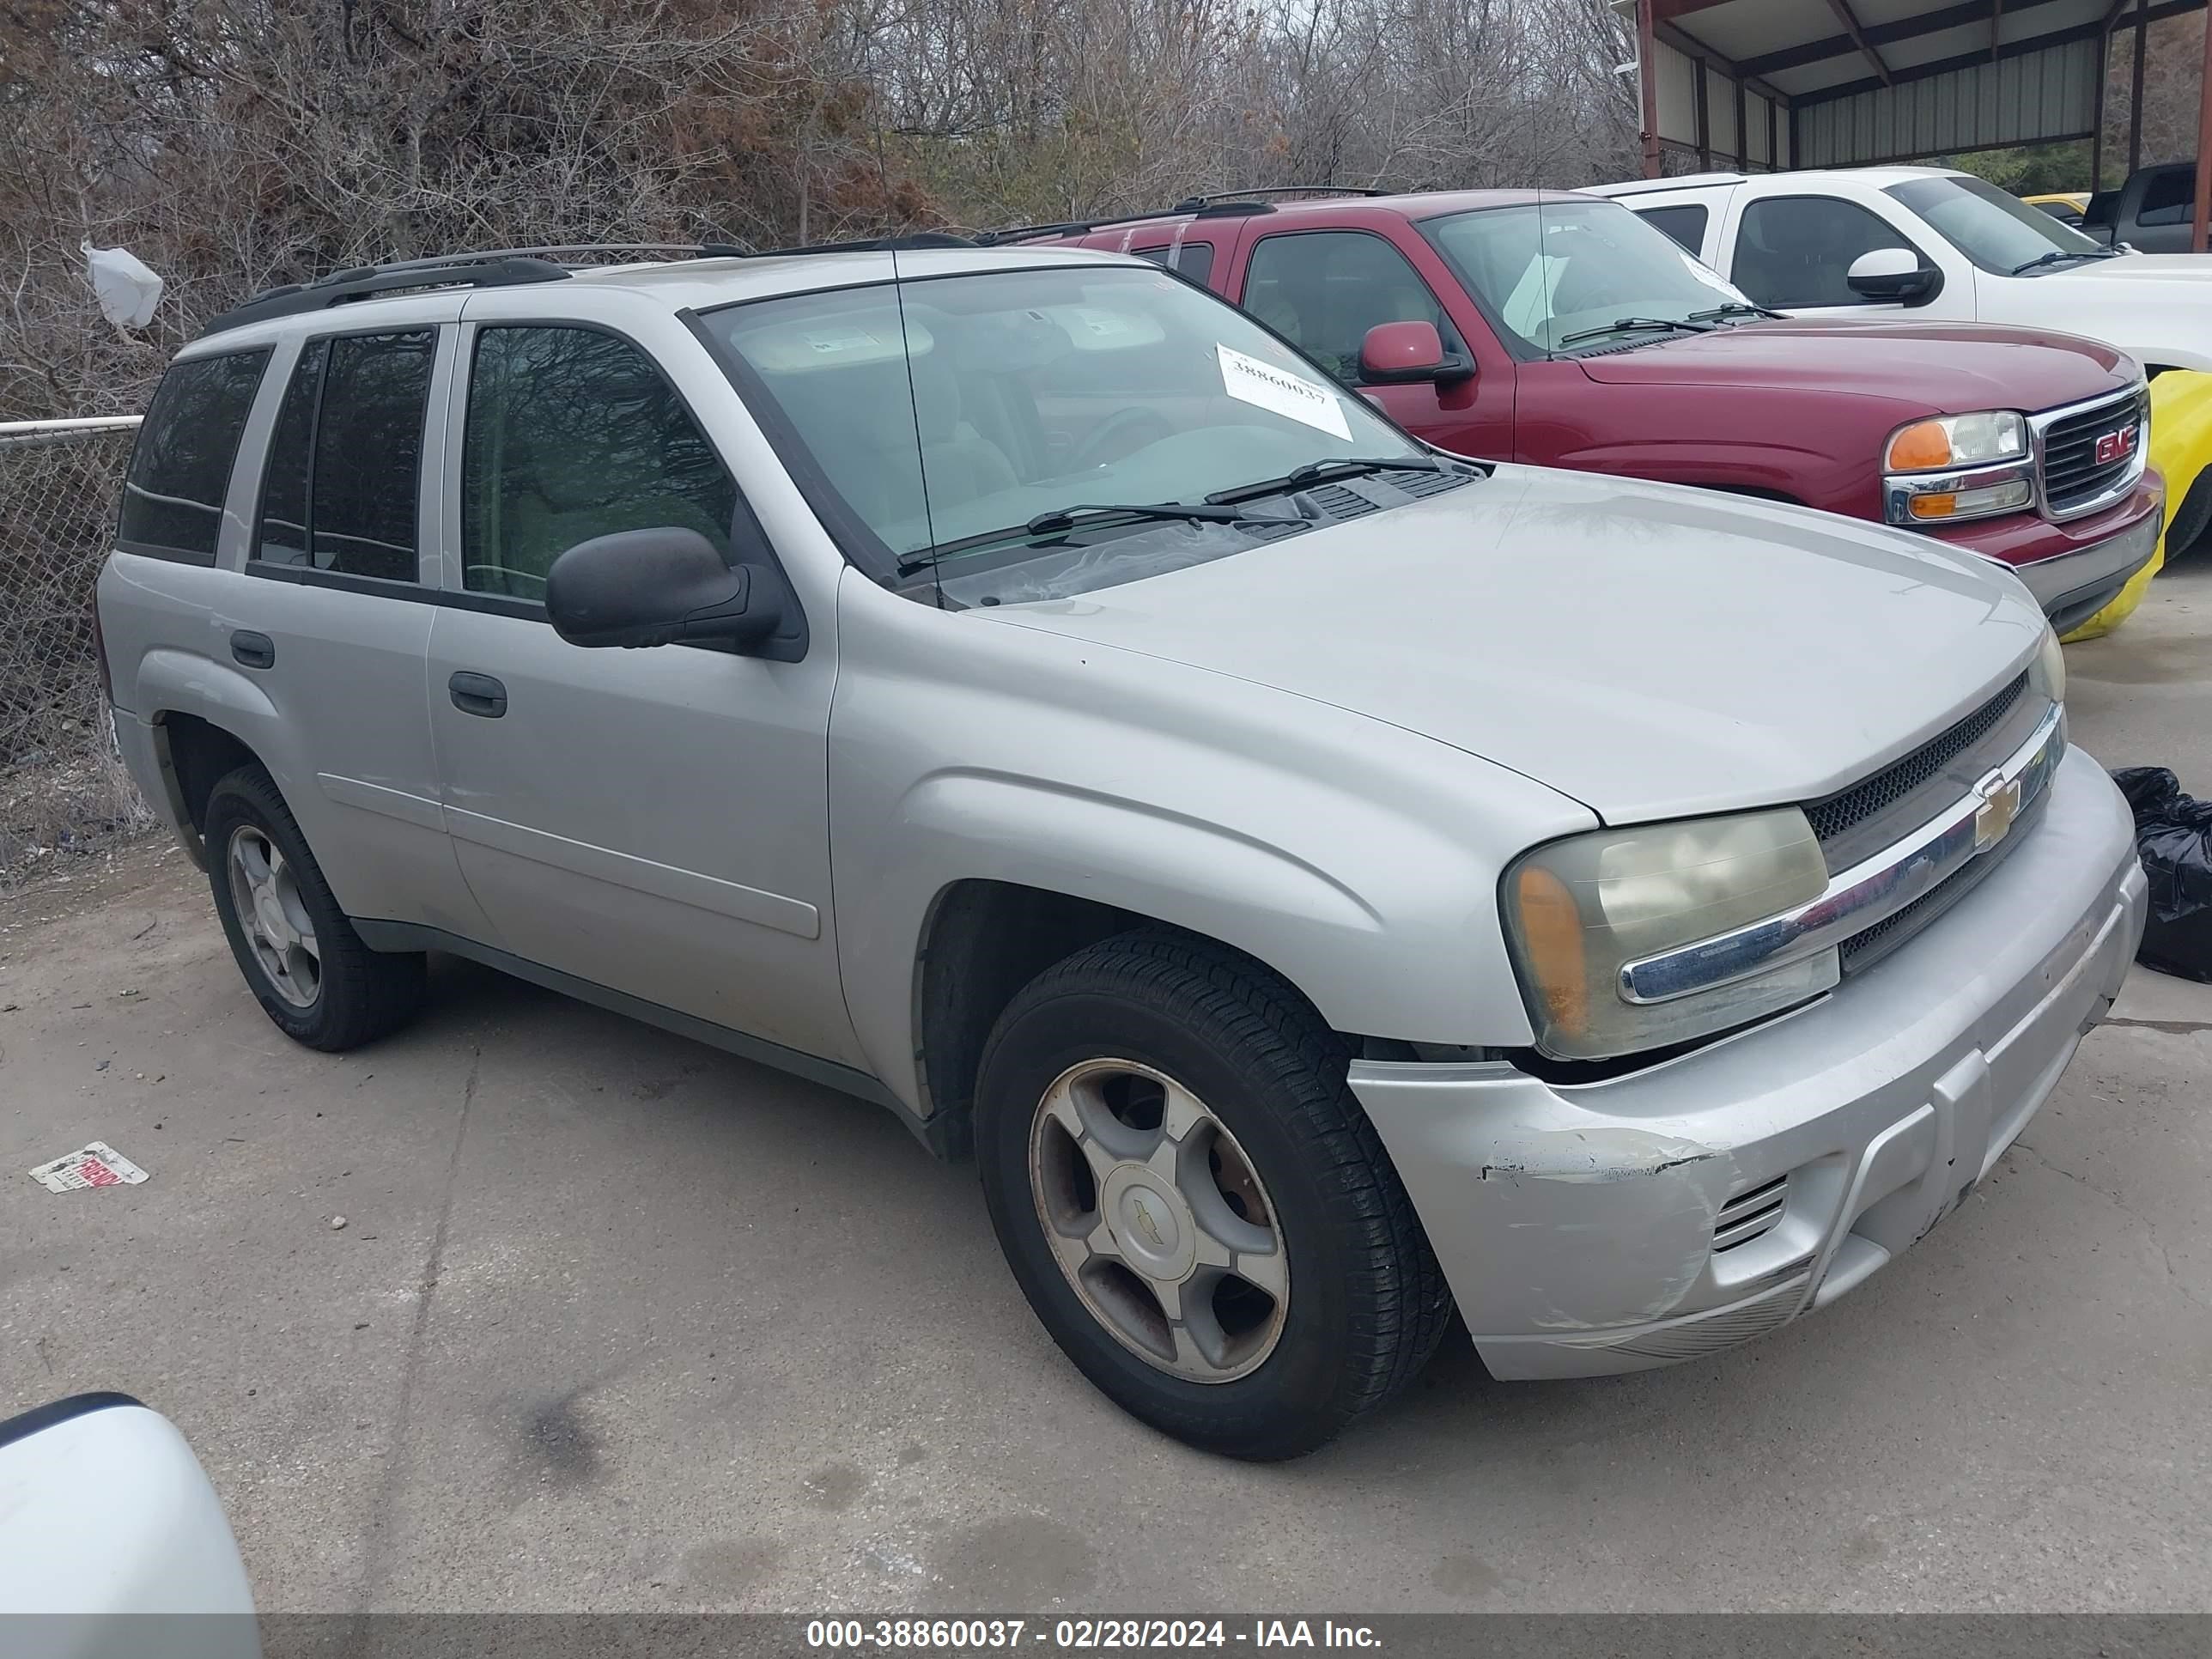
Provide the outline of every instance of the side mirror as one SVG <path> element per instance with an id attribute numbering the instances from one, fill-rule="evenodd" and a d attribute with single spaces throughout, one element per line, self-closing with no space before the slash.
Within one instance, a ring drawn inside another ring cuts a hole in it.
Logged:
<path id="1" fill-rule="evenodd" d="M 1868 299 L 1914 303 L 1933 298 L 1942 286 L 1942 272 L 1933 267 L 1922 264 L 1917 255 L 1905 247 L 1874 249 L 1854 259 L 1846 274 L 1847 285 L 1856 293 Z"/>
<path id="2" fill-rule="evenodd" d="M 544 599 L 548 617 L 559 637 L 575 646 L 640 647 L 680 642 L 720 643 L 740 648 L 759 644 L 776 630 L 780 609 L 773 601 L 756 606 L 757 590 L 749 568 L 728 566 L 705 536 L 689 528 L 661 527 L 612 533 L 578 544 L 558 556 L 548 573 Z"/>
<path id="3" fill-rule="evenodd" d="M 1425 321 L 1401 321 L 1379 325 L 1369 330 L 1364 338 L 1360 356 L 1361 380 L 1370 384 L 1449 383 L 1470 378 L 1474 373 L 1474 364 L 1460 354 L 1446 354 L 1436 325 Z"/>

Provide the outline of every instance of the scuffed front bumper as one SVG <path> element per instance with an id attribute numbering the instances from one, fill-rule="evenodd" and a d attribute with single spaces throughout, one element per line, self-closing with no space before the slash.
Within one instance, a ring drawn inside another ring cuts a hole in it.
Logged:
<path id="1" fill-rule="evenodd" d="M 1502 1378 L 1585 1376 L 1644 1369 L 1732 1346 L 1841 1296 L 1927 1232 L 1992 1165 L 2051 1091 L 2081 1040 L 2116 996 L 2145 921 L 2145 890 L 2126 805 L 2094 761 L 2074 749 L 2062 761 L 2041 818 L 1988 878 L 1921 935 L 1804 1011 L 1650 1071 L 1597 1085 L 1549 1085 L 1504 1063 L 1453 1066 L 1358 1061 L 1349 1079 L 1404 1180 L 1486 1364 Z M 1745 1242 L 1714 1248 L 1723 1206 L 1778 1182 L 1779 1218 Z"/>

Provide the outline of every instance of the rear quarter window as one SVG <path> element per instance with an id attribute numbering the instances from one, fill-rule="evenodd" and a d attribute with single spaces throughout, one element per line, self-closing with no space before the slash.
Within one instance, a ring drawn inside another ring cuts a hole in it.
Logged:
<path id="1" fill-rule="evenodd" d="M 1168 245 L 1129 250 L 1138 257 L 1176 270 L 1193 282 L 1204 286 L 1209 282 L 1214 258 L 1214 247 L 1210 242 L 1188 241 L 1178 245 Z"/>
<path id="2" fill-rule="evenodd" d="M 142 425 L 125 483 L 117 543 L 127 551 L 185 562 L 214 564 L 226 495 L 245 424 L 270 353 L 264 348 L 178 362 L 164 374 Z"/>
<path id="3" fill-rule="evenodd" d="M 1698 203 L 1637 210 L 1639 216 L 1668 236 L 1693 257 L 1700 256 L 1709 217 L 1707 207 Z"/>

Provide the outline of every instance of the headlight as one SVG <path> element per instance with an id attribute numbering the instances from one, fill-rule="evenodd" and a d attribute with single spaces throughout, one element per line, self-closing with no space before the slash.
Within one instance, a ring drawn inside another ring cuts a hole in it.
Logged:
<path id="1" fill-rule="evenodd" d="M 2052 702 L 2063 703 L 2066 686 L 2066 668 L 2062 647 L 2054 629 L 2046 627 L 2039 646 L 2034 676 Z"/>
<path id="2" fill-rule="evenodd" d="M 1804 813 L 1793 807 L 1750 814 L 1601 831 L 1551 843 L 1523 855 L 1506 873 L 1502 896 L 1509 939 L 1541 1051 L 1562 1059 L 1595 1059 L 1658 1048 L 1734 1027 L 1796 1004 L 1837 983 L 1838 962 L 1832 950 L 1729 983 L 1656 1002 L 1632 1003 L 1623 994 L 1622 969 L 1632 963 L 1782 914 L 1819 897 L 1828 883 L 1826 861 Z"/>
<path id="3" fill-rule="evenodd" d="M 1974 466 L 2006 459 L 2023 459 L 2028 454 L 2026 420 L 2015 411 L 1986 411 L 1926 419 L 1902 428 L 1891 437 L 1885 455 L 1885 471 L 1895 472 L 1924 471 Z"/>
<path id="4" fill-rule="evenodd" d="M 1883 454 L 1885 513 L 1890 523 L 1905 526 L 1939 524 L 2020 511 L 2032 505 L 2034 494 L 2027 421 L 2015 411 L 1984 411 L 1923 419 L 1898 429 L 1888 440 Z"/>

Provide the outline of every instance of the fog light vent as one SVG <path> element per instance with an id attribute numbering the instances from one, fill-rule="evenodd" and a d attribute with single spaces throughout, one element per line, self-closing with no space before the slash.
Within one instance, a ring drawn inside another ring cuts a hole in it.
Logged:
<path id="1" fill-rule="evenodd" d="M 1740 1246 L 1765 1235 L 1778 1223 L 1786 1206 L 1788 1179 L 1786 1174 L 1728 1200 L 1716 1218 L 1713 1248 L 1717 1253 Z"/>

